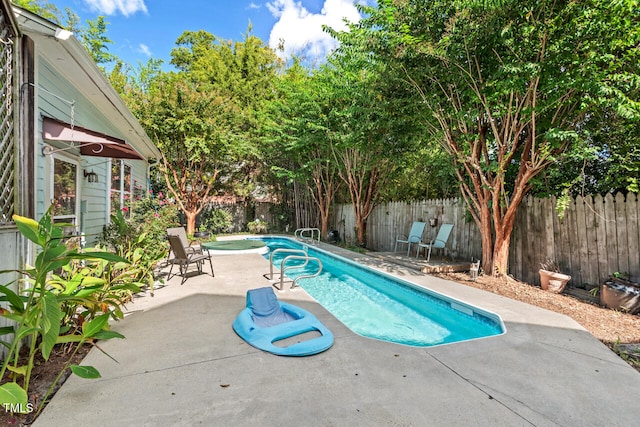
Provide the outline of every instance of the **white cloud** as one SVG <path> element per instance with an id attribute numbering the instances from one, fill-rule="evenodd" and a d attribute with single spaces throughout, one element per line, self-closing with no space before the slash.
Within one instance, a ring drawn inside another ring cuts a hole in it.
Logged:
<path id="1" fill-rule="evenodd" d="M 336 41 L 328 34 L 322 30 L 322 26 L 326 25 L 336 30 L 343 30 L 347 27 L 342 20 L 346 19 L 351 22 L 357 22 L 361 17 L 354 4 L 356 0 L 325 0 L 320 13 L 312 13 L 299 2 L 292 0 L 274 0 L 267 3 L 267 7 L 274 17 L 278 19 L 271 31 L 268 45 L 276 50 L 284 39 L 284 54 L 278 50 L 278 54 L 286 58 L 293 54 L 305 56 L 307 60 L 311 60 L 325 57 L 328 53 L 336 47 Z"/>
<path id="2" fill-rule="evenodd" d="M 248 9 L 260 9 L 261 7 L 262 6 L 253 2 L 252 2 L 245 8 Z"/>
<path id="3" fill-rule="evenodd" d="M 152 55 L 152 54 L 149 48 L 146 44 L 141 43 L 141 44 L 138 45 L 138 51 L 148 57 L 151 57 Z"/>
<path id="4" fill-rule="evenodd" d="M 140 12 L 147 13 L 147 9 L 144 0 L 84 0 L 87 5 L 91 8 L 91 10 L 104 15 L 113 15 L 119 13 L 125 16 L 128 16 Z"/>

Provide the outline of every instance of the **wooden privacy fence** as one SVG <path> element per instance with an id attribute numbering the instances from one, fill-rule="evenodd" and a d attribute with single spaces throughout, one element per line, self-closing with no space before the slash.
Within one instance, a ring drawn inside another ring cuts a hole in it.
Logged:
<path id="1" fill-rule="evenodd" d="M 444 223 L 450 223 L 454 225 L 446 250 L 446 254 L 458 259 L 478 259 L 481 254 L 481 236 L 478 229 L 467 211 L 463 201 L 458 199 L 438 199 L 410 202 L 393 202 L 376 206 L 368 219 L 367 232 L 367 248 L 378 251 L 393 251 L 397 235 L 408 233 L 414 221 L 423 221 L 429 223 L 429 219 L 437 218 L 437 226 L 431 227 L 428 223 L 424 235 L 425 241 L 435 238 L 440 225 Z M 352 205 L 336 205 L 332 219 L 332 228 L 337 229 L 347 242 L 356 242 L 354 217 Z"/>
<path id="2" fill-rule="evenodd" d="M 510 253 L 510 272 L 516 277 L 531 283 L 538 283 L 537 272 L 539 265 L 547 259 L 555 260 L 562 271 L 572 276 L 571 285 L 579 287 L 584 284 L 597 285 L 610 275 L 617 272 L 630 276 L 632 280 L 640 281 L 639 220 L 640 207 L 637 195 L 630 192 L 626 197 L 621 192 L 615 195 L 578 197 L 571 201 L 561 220 L 555 212 L 556 198 L 542 199 L 527 198 L 518 213 Z"/>
<path id="3" fill-rule="evenodd" d="M 632 280 L 640 281 L 640 205 L 637 194 L 619 194 L 614 195 L 578 197 L 570 202 L 561 220 L 556 212 L 556 198 L 539 199 L 530 197 L 525 200 L 518 211 L 510 248 L 509 273 L 518 279 L 539 285 L 538 271 L 541 263 L 548 259 L 553 260 L 560 266 L 561 271 L 572 276 L 571 286 L 581 287 L 585 284 L 597 285 L 615 271 L 630 276 Z M 464 202 L 459 199 L 441 199 L 413 202 L 394 202 L 377 206 L 369 218 L 367 228 L 367 248 L 378 251 L 393 251 L 397 234 L 407 234 L 413 221 L 428 221 L 437 217 L 437 227 L 428 227 L 423 236 L 427 240 L 434 238 L 441 223 L 451 223 L 455 225 L 444 253 L 456 259 L 468 260 L 481 258 L 481 237 L 478 229 L 468 213 Z M 354 217 L 351 205 L 337 205 L 334 211 L 331 227 L 339 231 L 342 237 L 349 242 L 355 242 Z"/>

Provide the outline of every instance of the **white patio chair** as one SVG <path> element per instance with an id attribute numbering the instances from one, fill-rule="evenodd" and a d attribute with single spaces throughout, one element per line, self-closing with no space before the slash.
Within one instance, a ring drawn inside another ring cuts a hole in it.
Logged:
<path id="1" fill-rule="evenodd" d="M 397 252 L 398 243 L 407 244 L 407 256 L 409 256 L 412 243 L 418 243 L 421 241 L 422 237 L 426 224 L 425 222 L 414 222 L 408 235 L 400 235 L 396 236 L 396 241 L 395 245 L 394 252 Z"/>
<path id="2" fill-rule="evenodd" d="M 444 249 L 448 240 L 454 224 L 442 224 L 435 239 L 432 240 L 428 243 L 418 242 L 418 247 L 416 255 L 416 258 L 418 258 L 421 248 L 428 248 L 428 255 L 426 261 L 429 262 L 432 249 Z"/>

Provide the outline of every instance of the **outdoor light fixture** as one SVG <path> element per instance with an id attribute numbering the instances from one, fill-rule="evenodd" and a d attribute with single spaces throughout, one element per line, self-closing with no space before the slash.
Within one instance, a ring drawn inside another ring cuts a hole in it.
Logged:
<path id="1" fill-rule="evenodd" d="M 98 176 L 97 173 L 93 172 L 93 169 L 91 172 L 87 172 L 86 168 L 84 171 L 84 177 L 87 178 L 88 182 L 92 183 L 96 182 L 97 184 L 98 180 Z"/>
<path id="2" fill-rule="evenodd" d="M 66 30 L 59 28 L 57 28 L 55 34 L 55 38 L 59 40 L 67 40 L 74 34 L 70 31 Z"/>

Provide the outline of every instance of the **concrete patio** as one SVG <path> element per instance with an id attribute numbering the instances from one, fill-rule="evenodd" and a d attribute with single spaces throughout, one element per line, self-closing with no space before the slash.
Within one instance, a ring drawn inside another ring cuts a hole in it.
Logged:
<path id="1" fill-rule="evenodd" d="M 336 335 L 334 347 L 316 356 L 297 358 L 278 357 L 253 348 L 240 339 L 231 328 L 232 321 L 245 304 L 245 290 L 269 285 L 263 275 L 269 271 L 268 262 L 258 254 L 214 256 L 215 279 L 207 275 L 193 277 L 180 287 L 180 277 L 175 277 L 151 297 L 142 295 L 129 305 L 126 318 L 112 326 L 127 338 L 105 342 L 100 345 L 117 363 L 94 348 L 83 363 L 97 368 L 103 377 L 94 381 L 71 376 L 37 420 L 35 426 L 95 425 L 100 426 L 248 426 L 252 425 L 357 426 L 385 425 L 410 426 L 635 426 L 640 418 L 640 374 L 568 317 L 428 275 L 400 265 L 385 257 L 372 257 L 341 251 L 344 256 L 501 315 L 509 332 L 501 336 L 438 347 L 416 348 L 368 339 L 354 334 L 301 290 L 278 293 L 280 299 L 290 301 L 314 313 Z"/>

